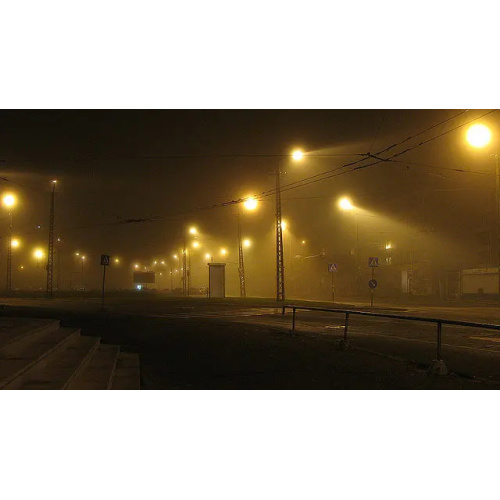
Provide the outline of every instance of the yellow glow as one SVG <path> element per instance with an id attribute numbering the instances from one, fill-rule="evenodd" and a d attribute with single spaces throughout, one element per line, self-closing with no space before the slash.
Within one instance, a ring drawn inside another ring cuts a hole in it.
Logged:
<path id="1" fill-rule="evenodd" d="M 491 140 L 491 132 L 487 126 L 480 124 L 475 124 L 470 127 L 467 132 L 466 137 L 468 143 L 473 147 L 477 148 L 481 148 L 487 145 Z"/>
<path id="2" fill-rule="evenodd" d="M 224 248 L 223 247 L 220 251 L 221 255 L 225 256 L 227 254 L 227 250 Z"/>
<path id="3" fill-rule="evenodd" d="M 173 257 L 174 259 L 178 259 L 178 255 L 174 254 Z"/>
<path id="4" fill-rule="evenodd" d="M 189 230 L 189 233 L 193 235 L 196 235 L 197 233 L 197 229 L 195 227 L 191 227 Z"/>
<path id="5" fill-rule="evenodd" d="M 392 249 L 392 244 L 390 243 L 386 243 L 385 248 L 387 250 Z"/>
<path id="6" fill-rule="evenodd" d="M 301 244 L 304 245 L 306 244 L 306 241 L 304 240 L 302 240 Z"/>
<path id="7" fill-rule="evenodd" d="M 86 256 L 84 255 L 81 256 L 82 261 L 86 259 Z"/>
<path id="8" fill-rule="evenodd" d="M 348 198 L 344 197 L 339 200 L 339 207 L 343 210 L 350 210 L 354 209 L 354 207 L 351 202 Z"/>
<path id="9" fill-rule="evenodd" d="M 245 209 L 251 211 L 255 210 L 257 208 L 258 202 L 255 198 L 251 197 L 248 197 L 243 204 Z"/>
<path id="10" fill-rule="evenodd" d="M 21 242 L 17 239 L 12 239 L 11 244 L 12 247 L 15 248 L 19 247 L 20 243 Z"/>
<path id="11" fill-rule="evenodd" d="M 5 207 L 10 208 L 12 208 L 16 203 L 16 197 L 12 194 L 9 193 L 4 195 L 2 201 Z"/>
<path id="12" fill-rule="evenodd" d="M 165 263 L 165 261 L 161 261 L 161 264 L 164 265 Z"/>
<path id="13" fill-rule="evenodd" d="M 287 226 L 287 225 L 286 221 L 282 220 L 281 222 L 281 226 L 282 230 L 286 230 Z"/>
<path id="14" fill-rule="evenodd" d="M 292 154 L 292 156 L 293 160 L 298 161 L 302 160 L 303 156 L 303 152 L 300 150 L 295 150 Z"/>
<path id="15" fill-rule="evenodd" d="M 23 270 L 24 268 L 23 264 L 22 266 L 21 264 L 20 269 Z"/>
<path id="16" fill-rule="evenodd" d="M 56 180 L 52 180 L 52 183 L 55 184 L 59 181 Z"/>
<path id="17" fill-rule="evenodd" d="M 154 261 L 154 265 L 157 265 L 157 261 Z"/>
<path id="18" fill-rule="evenodd" d="M 39 249 L 35 249 L 34 252 L 34 254 L 35 258 L 40 259 L 44 256 L 43 250 Z"/>
<path id="19" fill-rule="evenodd" d="M 243 246 L 247 248 L 251 246 L 251 241 L 249 239 L 245 239 L 243 242 Z"/>
<path id="20" fill-rule="evenodd" d="M 199 243 L 198 241 L 194 241 L 192 245 L 194 247 L 192 248 L 197 248 L 199 247 Z"/>
<path id="21" fill-rule="evenodd" d="M 139 267 L 138 263 L 137 265 L 136 263 L 134 266 L 135 269 L 138 269 Z"/>
<path id="22" fill-rule="evenodd" d="M 205 253 L 205 257 L 208 261 L 211 257 L 211 256 L 208 252 L 206 255 Z"/>
<path id="23" fill-rule="evenodd" d="M 119 263 L 119 259 L 117 258 L 115 258 L 114 261 L 115 263 Z"/>

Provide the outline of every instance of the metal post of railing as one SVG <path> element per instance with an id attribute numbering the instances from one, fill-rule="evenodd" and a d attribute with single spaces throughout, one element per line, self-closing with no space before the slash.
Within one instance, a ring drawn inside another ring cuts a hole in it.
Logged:
<path id="1" fill-rule="evenodd" d="M 296 309 L 297 308 L 293 307 L 292 312 L 292 331 L 295 331 L 295 321 L 296 313 Z"/>
<path id="2" fill-rule="evenodd" d="M 285 310 L 286 306 L 283 306 L 282 309 L 282 314 L 284 317 L 285 313 Z"/>
<path id="3" fill-rule="evenodd" d="M 448 375 L 448 370 L 446 364 L 442 359 L 441 347 L 442 341 L 442 322 L 437 320 L 437 326 L 436 349 L 436 359 L 432 361 L 432 362 L 429 368 L 428 373 L 432 375 Z"/>
<path id="4" fill-rule="evenodd" d="M 441 361 L 442 357 L 441 356 L 441 349 L 442 329 L 442 323 L 438 321 L 437 326 L 437 360 L 440 361 Z"/>
<path id="5" fill-rule="evenodd" d="M 347 343 L 348 341 L 348 326 L 349 316 L 349 312 L 346 312 L 345 315 L 344 335 L 344 342 Z"/>

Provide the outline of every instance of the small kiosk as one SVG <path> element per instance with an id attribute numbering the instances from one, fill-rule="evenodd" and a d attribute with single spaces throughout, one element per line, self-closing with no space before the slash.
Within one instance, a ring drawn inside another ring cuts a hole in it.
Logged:
<path id="1" fill-rule="evenodd" d="M 225 298 L 225 263 L 208 263 L 209 271 L 209 297 L 220 298 Z"/>

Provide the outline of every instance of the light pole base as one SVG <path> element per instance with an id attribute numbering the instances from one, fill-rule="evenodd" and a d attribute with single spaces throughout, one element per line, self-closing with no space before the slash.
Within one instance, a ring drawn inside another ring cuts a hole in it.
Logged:
<path id="1" fill-rule="evenodd" d="M 433 360 L 427 372 L 428 375 L 440 375 L 440 376 L 448 374 L 448 370 L 446 365 L 444 361 L 442 360 Z"/>
<path id="2" fill-rule="evenodd" d="M 344 339 L 339 339 L 341 340 L 337 340 L 336 345 L 336 349 L 342 351 L 346 351 L 351 349 L 351 347 L 349 341 Z"/>

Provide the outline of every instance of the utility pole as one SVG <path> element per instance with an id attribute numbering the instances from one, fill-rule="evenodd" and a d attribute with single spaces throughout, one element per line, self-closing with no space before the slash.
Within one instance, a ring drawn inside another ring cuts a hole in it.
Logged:
<path id="1" fill-rule="evenodd" d="M 52 187 L 50 207 L 49 226 L 48 254 L 47 267 L 47 296 L 52 298 L 53 294 L 53 275 L 54 253 L 54 219 L 55 197 L 55 189 L 57 181 L 53 179 L 52 183 Z"/>
<path id="2" fill-rule="evenodd" d="M 281 206 L 280 167 L 280 162 L 278 165 L 276 172 L 276 254 L 277 276 L 277 293 L 276 298 L 277 302 L 285 300 L 285 287 L 284 266 L 283 243 L 282 225 Z"/>
<path id="3" fill-rule="evenodd" d="M 246 296 L 245 283 L 244 262 L 243 247 L 241 227 L 241 214 L 239 206 L 237 208 L 237 217 L 238 239 L 239 265 L 238 270 L 240 286 L 240 297 L 245 298 Z"/>

